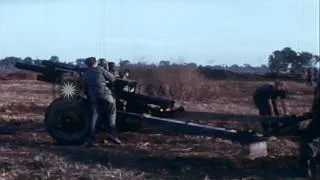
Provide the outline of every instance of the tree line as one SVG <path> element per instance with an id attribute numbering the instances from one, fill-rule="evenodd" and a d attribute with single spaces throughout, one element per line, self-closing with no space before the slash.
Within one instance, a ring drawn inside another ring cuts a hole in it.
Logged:
<path id="1" fill-rule="evenodd" d="M 240 73 L 259 73 L 261 74 L 271 72 L 277 73 L 284 72 L 299 73 L 306 68 L 315 67 L 317 63 L 320 63 L 319 55 L 315 55 L 307 51 L 297 52 L 289 47 L 286 47 L 281 50 L 276 50 L 271 53 L 267 59 L 267 64 L 256 67 L 254 67 L 248 64 L 240 65 L 235 64 L 230 66 L 214 65 L 201 66 L 194 63 L 187 63 L 179 64 L 166 60 L 162 60 L 156 64 L 148 64 L 144 62 L 133 63 L 129 60 L 120 59 L 119 64 L 120 67 L 124 67 L 129 65 L 148 66 L 166 66 L 183 65 L 196 68 L 203 67 L 207 67 L 214 69 L 220 69 L 227 70 Z M 40 64 L 42 59 L 33 59 L 30 57 L 23 58 L 11 56 L 0 60 L 0 71 L 10 71 L 14 70 L 14 64 L 19 61 L 35 64 Z M 84 58 L 81 58 L 74 61 L 67 62 L 71 64 L 82 65 L 84 62 Z M 57 55 L 52 55 L 48 60 L 59 62 L 62 62 Z"/>
<path id="2" fill-rule="evenodd" d="M 268 58 L 268 66 L 271 71 L 276 73 L 285 72 L 298 73 L 303 70 L 307 68 L 314 68 L 320 61 L 319 55 L 316 55 L 306 51 L 298 52 L 295 51 L 289 47 L 286 47 L 281 50 L 276 50 L 271 53 Z"/>

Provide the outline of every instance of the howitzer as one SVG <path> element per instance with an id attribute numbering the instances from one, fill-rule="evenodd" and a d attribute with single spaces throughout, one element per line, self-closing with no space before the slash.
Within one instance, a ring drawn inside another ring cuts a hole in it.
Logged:
<path id="1" fill-rule="evenodd" d="M 16 68 L 26 70 L 32 71 L 38 73 L 37 80 L 43 81 L 45 82 L 59 84 L 60 86 L 64 86 L 66 82 L 64 81 L 65 79 L 70 80 L 70 77 L 75 77 L 71 80 L 75 80 L 81 76 L 85 72 L 86 68 L 80 67 L 75 65 L 58 62 L 49 61 L 47 60 L 43 60 L 40 65 L 28 64 L 30 63 L 17 62 L 15 65 Z M 147 96 L 140 94 L 136 94 L 136 88 L 137 82 L 133 80 L 127 79 L 117 78 L 113 85 L 114 91 L 118 98 L 122 100 L 130 100 L 129 107 L 132 100 L 138 103 L 147 104 L 151 104 L 159 106 L 164 109 L 172 108 L 175 102 L 172 100 L 154 97 Z M 78 84 L 72 81 L 66 81 L 71 83 L 72 88 L 76 89 L 81 88 Z M 129 86 L 130 92 L 123 90 L 125 86 Z M 108 84 L 108 82 L 105 83 Z"/>
<path id="2" fill-rule="evenodd" d="M 88 110 L 86 98 L 79 93 L 74 94 L 71 99 L 67 97 L 62 93 L 60 93 L 58 98 L 53 101 L 46 110 L 45 117 L 45 124 L 50 135 L 57 141 L 64 144 L 69 144 L 80 143 L 85 139 L 88 125 L 87 120 L 91 113 Z M 137 82 L 133 80 L 117 78 L 112 86 L 116 97 L 117 110 L 139 113 L 149 113 L 160 117 L 165 115 L 164 111 L 173 111 L 175 101 L 168 99 L 161 98 L 143 95 L 136 92 L 136 88 Z M 58 86 L 62 89 L 67 86 L 73 90 L 73 92 L 82 91 L 80 79 L 81 75 L 85 72 L 86 68 L 70 64 L 55 62 L 44 60 L 39 65 L 20 62 L 15 63 L 15 67 L 19 69 L 31 71 L 38 73 L 37 80 L 60 85 Z M 129 124 L 126 117 L 118 115 L 117 122 L 117 128 L 124 131 L 131 130 L 137 130 L 140 126 L 136 124 Z M 101 119 L 105 116 L 101 111 Z M 129 86 L 129 90 L 126 90 L 125 86 Z M 98 128 L 103 128 L 100 123 Z M 64 127 L 59 129 L 57 126 Z"/>
<path id="3" fill-rule="evenodd" d="M 187 118 L 198 119 L 230 119 L 230 117 L 240 115 L 232 115 L 215 113 L 195 112 L 185 111 L 183 107 L 178 108 L 174 108 L 175 101 L 173 100 L 144 95 L 136 92 L 136 86 L 137 82 L 132 80 L 117 78 L 114 84 L 115 93 L 117 105 L 117 116 L 116 120 L 118 130 L 126 131 L 130 130 L 136 131 L 142 128 L 146 128 L 164 133 L 179 133 L 195 135 L 203 135 L 214 136 L 239 142 L 250 146 L 251 148 L 260 150 L 260 155 L 265 154 L 266 148 L 265 138 L 261 134 L 249 131 L 242 131 L 227 129 L 223 127 L 209 126 L 181 121 L 175 120 L 175 118 L 189 119 Z M 79 93 L 71 100 L 62 95 L 53 101 L 46 110 L 44 120 L 46 128 L 48 132 L 54 140 L 61 144 L 76 144 L 83 143 L 88 135 L 90 126 L 90 118 L 92 114 L 90 110 L 88 100 Z M 58 84 L 63 87 L 71 84 L 71 87 L 75 89 L 81 89 L 81 84 L 76 83 L 79 78 L 86 69 L 78 66 L 62 63 L 47 61 L 42 61 L 41 65 L 37 65 L 18 62 L 15 66 L 20 69 L 32 71 L 40 74 L 37 79 L 41 81 Z M 98 131 L 104 128 L 101 120 L 105 115 L 102 110 L 99 115 L 101 115 L 97 125 Z M 128 91 L 124 90 L 124 86 L 130 86 L 132 90 Z M 255 116 L 256 121 L 260 119 L 260 116 Z M 273 120 L 277 121 L 280 120 L 273 117 Z M 241 119 L 251 119 L 247 117 Z M 70 78 L 63 78 L 66 76 Z"/>

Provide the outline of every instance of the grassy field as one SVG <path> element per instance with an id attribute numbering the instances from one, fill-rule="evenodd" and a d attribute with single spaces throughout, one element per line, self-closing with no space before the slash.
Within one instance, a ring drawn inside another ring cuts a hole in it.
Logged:
<path id="1" fill-rule="evenodd" d="M 16 131 L 12 133 L 0 135 L 0 179 L 104 179 L 234 179 L 293 179 L 297 166 L 297 141 L 289 137 L 283 138 L 268 142 L 269 155 L 263 159 L 249 160 L 244 158 L 241 154 L 241 148 L 239 144 L 217 138 L 197 136 L 166 136 L 158 134 L 149 134 L 127 133 L 121 134 L 124 144 L 120 146 L 110 145 L 89 149 L 78 147 L 63 147 L 55 145 L 46 132 L 30 132 Z M 218 81 L 207 80 L 200 85 L 189 82 L 195 78 L 184 75 L 185 79 L 180 82 L 181 86 L 169 86 L 184 89 L 185 94 L 174 94 L 177 104 L 182 105 L 188 110 L 194 110 L 248 114 L 258 114 L 252 103 L 251 95 L 256 86 L 265 83 L 260 81 L 234 81 L 230 80 Z M 32 80 L 1 80 L 0 85 L 0 121 L 1 125 L 28 123 L 43 124 L 43 111 L 53 99 L 51 85 Z M 310 109 L 313 89 L 301 83 L 287 82 L 290 93 L 288 101 L 290 113 L 302 113 Z M 200 119 L 195 122 L 225 126 L 235 128 L 254 128 L 259 130 L 258 124 L 236 122 L 216 121 L 205 122 Z"/>

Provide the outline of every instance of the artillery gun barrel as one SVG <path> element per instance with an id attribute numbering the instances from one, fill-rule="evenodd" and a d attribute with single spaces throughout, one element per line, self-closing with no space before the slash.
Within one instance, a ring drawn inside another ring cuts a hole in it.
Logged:
<path id="1" fill-rule="evenodd" d="M 53 73 L 56 74 L 60 74 L 70 72 L 83 72 L 84 70 L 84 68 L 80 68 L 76 66 L 63 63 L 59 63 L 47 61 L 44 61 L 40 64 L 42 65 L 28 64 L 30 63 L 17 62 L 15 65 L 16 68 L 20 69 L 27 70 L 43 74 L 49 74 Z"/>
<path id="2" fill-rule="evenodd" d="M 20 69 L 27 70 L 35 72 L 44 74 L 45 72 L 46 74 L 46 70 L 45 66 L 41 65 L 28 64 L 28 63 L 17 62 L 15 65 L 16 68 Z"/>
<path id="3" fill-rule="evenodd" d="M 79 66 L 65 63 L 57 62 L 53 62 L 48 60 L 44 60 L 40 63 L 43 65 L 47 67 L 53 67 L 58 70 L 62 71 L 66 71 L 71 72 L 71 71 L 76 72 L 82 72 L 87 68 L 80 68 Z"/>
<path id="4" fill-rule="evenodd" d="M 32 64 L 20 62 L 15 63 L 15 67 L 19 69 L 26 70 L 34 72 L 41 74 L 37 76 L 37 80 L 50 83 L 58 83 L 58 79 L 60 78 L 62 74 L 71 72 L 75 72 L 75 71 L 70 69 L 57 67 L 45 65 L 43 65 L 47 63 L 45 63 L 41 65 Z"/>

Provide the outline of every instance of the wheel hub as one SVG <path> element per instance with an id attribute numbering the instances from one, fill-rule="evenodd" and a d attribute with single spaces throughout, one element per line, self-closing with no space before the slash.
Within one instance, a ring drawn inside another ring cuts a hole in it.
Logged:
<path id="1" fill-rule="evenodd" d="M 66 133 L 75 133 L 79 131 L 83 127 L 84 123 L 81 118 L 81 117 L 76 114 L 75 112 L 68 111 L 63 113 L 59 116 L 59 119 L 58 126 L 60 130 Z"/>

